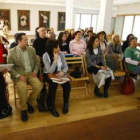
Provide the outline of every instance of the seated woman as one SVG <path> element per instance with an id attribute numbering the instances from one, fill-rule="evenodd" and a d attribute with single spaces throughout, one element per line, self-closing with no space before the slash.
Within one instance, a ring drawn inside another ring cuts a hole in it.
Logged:
<path id="1" fill-rule="evenodd" d="M 6 61 L 3 56 L 3 55 L 7 55 L 8 53 L 6 49 L 4 47 L 4 43 L 1 35 L 0 38 L 0 63 L 3 63 L 1 64 L 6 63 Z M 5 58 L 6 58 L 6 57 L 5 56 Z"/>
<path id="2" fill-rule="evenodd" d="M 106 58 L 107 66 L 108 66 L 114 71 L 121 68 L 120 67 L 118 60 L 120 56 L 121 54 L 122 56 L 122 51 L 121 44 L 120 40 L 119 35 L 115 34 L 112 36 L 112 42 L 111 40 L 108 44 L 108 52 L 106 56 Z"/>
<path id="3" fill-rule="evenodd" d="M 108 90 L 111 83 L 111 78 L 114 79 L 113 73 L 112 72 L 108 67 L 104 66 L 104 64 L 102 52 L 99 46 L 99 40 L 97 36 L 93 36 L 95 37 L 91 37 L 89 41 L 86 53 L 87 67 L 89 73 L 93 74 L 94 81 L 96 85 L 94 91 L 95 95 L 99 97 L 105 96 L 103 97 L 106 98 L 108 97 Z M 103 84 L 104 86 L 104 94 L 102 95 L 99 89 Z"/>
<path id="4" fill-rule="evenodd" d="M 126 39 L 127 40 L 123 42 L 122 48 L 123 54 L 125 50 L 125 49 L 130 46 L 129 41 L 130 38 L 135 36 L 133 34 L 129 34 Z"/>
<path id="5" fill-rule="evenodd" d="M 99 37 L 99 43 L 100 41 L 99 45 L 103 53 L 103 54 L 107 54 L 108 50 L 107 40 L 106 37 L 106 33 L 104 31 L 100 31 L 102 32 L 97 33 L 98 39 Z"/>
<path id="6" fill-rule="evenodd" d="M 67 54 L 69 54 L 70 53 L 68 44 L 67 44 L 66 40 L 67 38 L 65 33 L 64 32 L 60 32 L 58 38 L 59 45 L 60 49 L 60 51 L 62 51 L 64 55 Z"/>
<path id="7" fill-rule="evenodd" d="M 81 33 L 80 31 L 76 31 L 74 34 L 75 39 L 71 41 L 69 45 L 70 53 L 76 55 L 81 55 L 86 53 L 86 45 L 85 41 L 81 39 L 82 34 Z"/>
<path id="8" fill-rule="evenodd" d="M 11 113 L 12 109 L 8 103 L 8 98 L 6 97 L 8 97 L 6 88 L 6 84 L 3 74 L 6 73 L 7 73 L 7 69 L 2 69 L 4 70 L 0 71 L 0 119 L 4 118 L 10 115 L 11 115 Z M 2 38 L 0 35 L 0 64 L 4 64 L 6 61 L 3 56 L 5 54 L 7 54 L 7 51 L 4 47 Z"/>
<path id="9" fill-rule="evenodd" d="M 6 84 L 3 74 L 6 73 L 7 73 L 7 69 L 3 69 L 0 73 L 0 119 L 2 119 L 9 116 L 10 114 L 11 116 L 12 110 L 12 109 L 8 102 L 8 95 L 6 87 L 7 84 Z"/>
<path id="10" fill-rule="evenodd" d="M 137 74 L 140 74 L 140 50 L 136 48 L 137 44 L 137 38 L 135 37 L 131 37 L 129 41 L 130 41 L 130 46 L 126 48 L 124 54 L 126 63 L 128 70 L 129 70 Z"/>
<path id="11" fill-rule="evenodd" d="M 44 65 L 43 72 L 44 79 L 48 82 L 49 86 L 49 94 L 51 105 L 51 111 L 52 115 L 56 116 L 57 118 L 59 115 L 55 107 L 55 100 L 56 92 L 58 84 L 53 82 L 49 77 L 48 74 L 57 74 L 57 76 L 63 76 L 67 73 L 68 69 L 67 62 L 66 64 L 65 58 L 63 54 L 60 50 L 59 47 L 58 42 L 57 40 L 49 39 L 46 44 L 46 52 L 43 56 L 43 61 Z M 67 83 L 61 84 L 63 89 L 63 102 L 64 100 L 63 112 L 64 114 L 68 113 L 69 107 L 69 98 L 70 94 L 71 86 L 69 82 L 65 82 Z"/>

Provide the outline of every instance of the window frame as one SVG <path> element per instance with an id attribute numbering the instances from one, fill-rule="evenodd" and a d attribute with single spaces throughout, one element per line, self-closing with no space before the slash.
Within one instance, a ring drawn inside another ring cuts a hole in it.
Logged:
<path id="1" fill-rule="evenodd" d="M 93 15 L 96 15 L 97 17 L 96 23 L 96 27 L 95 31 L 97 31 L 97 24 L 98 18 L 98 14 L 85 13 L 76 13 L 75 16 L 76 19 L 76 14 L 79 14 L 80 16 L 79 21 L 80 19 L 78 28 L 80 28 L 81 24 L 81 18 L 82 14 L 85 15 L 91 15 L 91 18 L 90 27 L 94 27 L 92 25 L 92 21 Z M 76 20 L 75 19 L 75 21 L 76 21 Z"/>
<path id="2" fill-rule="evenodd" d="M 134 16 L 133 21 L 131 33 L 133 34 L 134 24 L 135 22 L 135 18 L 136 16 L 140 16 L 140 14 L 120 14 L 122 15 L 116 15 L 116 19 L 118 16 L 120 16 L 124 17 L 123 24 L 123 26 L 121 32 L 120 38 L 122 39 L 123 32 L 124 26 L 125 17 L 128 16 Z M 116 21 L 115 23 L 115 28 L 116 26 Z"/>

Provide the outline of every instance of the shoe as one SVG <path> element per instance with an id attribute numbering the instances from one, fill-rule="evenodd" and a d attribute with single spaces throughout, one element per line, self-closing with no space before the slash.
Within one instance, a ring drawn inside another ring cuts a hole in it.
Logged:
<path id="1" fill-rule="evenodd" d="M 51 114 L 56 117 L 59 117 L 59 112 L 58 114 L 57 110 L 52 108 L 51 110 Z"/>
<path id="2" fill-rule="evenodd" d="M 34 108 L 30 105 L 27 103 L 28 107 L 27 106 L 27 111 L 32 114 L 33 112 L 34 114 Z"/>
<path id="3" fill-rule="evenodd" d="M 108 98 L 108 92 L 105 92 L 103 96 L 104 98 Z"/>
<path id="4" fill-rule="evenodd" d="M 63 114 L 67 114 L 69 110 L 69 106 L 68 102 L 64 102 L 63 110 Z"/>
<path id="5" fill-rule="evenodd" d="M 28 118 L 26 110 L 22 110 L 24 111 L 21 111 L 21 120 L 24 122 L 28 120 Z"/>
<path id="6" fill-rule="evenodd" d="M 101 97 L 103 96 L 98 87 L 96 85 L 94 91 L 94 92 L 96 96 Z"/>

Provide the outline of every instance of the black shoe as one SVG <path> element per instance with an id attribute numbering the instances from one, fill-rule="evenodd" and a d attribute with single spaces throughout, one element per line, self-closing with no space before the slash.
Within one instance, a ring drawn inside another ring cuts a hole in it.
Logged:
<path id="1" fill-rule="evenodd" d="M 52 108 L 51 110 L 51 114 L 56 117 L 59 117 L 59 114 L 56 109 Z"/>
<path id="2" fill-rule="evenodd" d="M 69 110 L 69 106 L 68 102 L 64 102 L 63 110 L 63 114 L 67 114 Z"/>
<path id="3" fill-rule="evenodd" d="M 34 108 L 30 105 L 27 103 L 28 107 L 27 106 L 27 111 L 30 113 L 34 113 Z"/>
<path id="4" fill-rule="evenodd" d="M 96 85 L 94 91 L 94 92 L 96 96 L 101 97 L 103 96 L 98 87 Z"/>
<path id="5" fill-rule="evenodd" d="M 103 96 L 104 98 L 108 98 L 108 92 L 105 92 Z"/>
<path id="6" fill-rule="evenodd" d="M 28 118 L 26 110 L 22 111 L 21 112 L 21 120 L 24 121 L 24 122 L 28 120 Z"/>

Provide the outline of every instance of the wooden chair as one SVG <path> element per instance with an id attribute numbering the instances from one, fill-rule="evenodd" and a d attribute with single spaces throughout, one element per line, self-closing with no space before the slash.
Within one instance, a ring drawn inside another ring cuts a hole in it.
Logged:
<path id="1" fill-rule="evenodd" d="M 87 96 L 89 93 L 89 79 L 87 71 L 86 66 L 85 56 L 83 55 L 82 55 L 78 57 L 66 57 L 66 60 L 67 64 L 75 65 L 79 64 L 77 65 L 81 66 L 82 72 L 83 72 L 81 77 L 79 78 L 74 78 L 73 76 L 69 75 L 68 75 L 72 83 L 73 82 L 84 82 L 84 83 L 83 87 L 82 84 L 80 87 L 80 85 L 77 87 L 72 87 L 72 89 L 79 89 L 84 88 Z"/>
<path id="2" fill-rule="evenodd" d="M 126 73 L 125 72 L 123 69 L 122 62 L 122 57 L 121 53 L 118 57 L 119 65 L 120 65 L 120 69 L 118 70 L 116 70 L 113 72 L 115 77 L 121 77 L 125 76 Z M 105 64 L 106 64 L 106 55 L 104 53 L 103 56 Z"/>
<path id="3" fill-rule="evenodd" d="M 129 70 L 128 69 L 126 63 L 125 58 L 123 58 L 123 63 L 124 71 L 130 75 L 132 77 L 137 79 L 137 74 L 136 73 Z"/>

